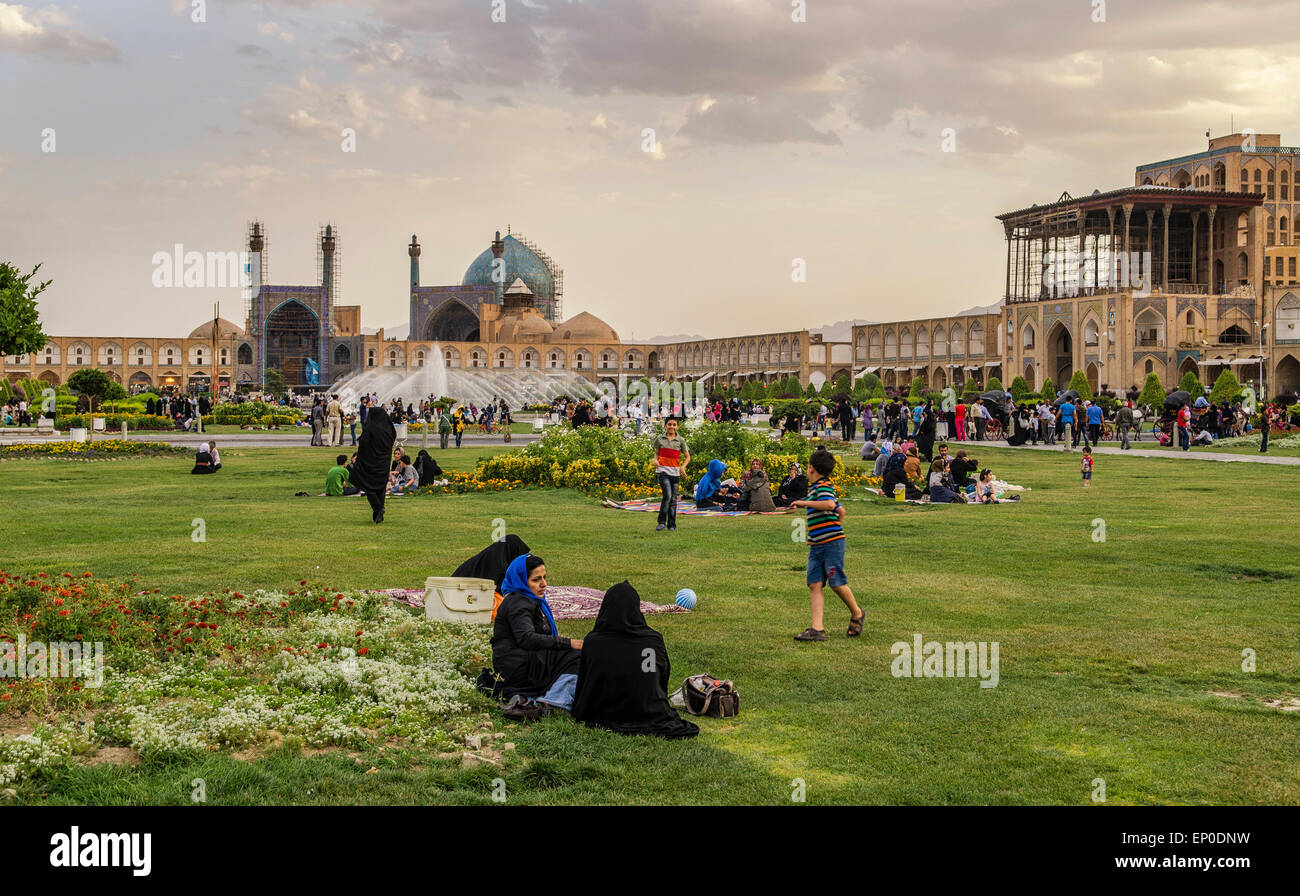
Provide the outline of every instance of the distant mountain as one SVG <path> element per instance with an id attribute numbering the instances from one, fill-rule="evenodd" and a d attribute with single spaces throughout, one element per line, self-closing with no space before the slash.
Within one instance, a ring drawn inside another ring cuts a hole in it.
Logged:
<path id="1" fill-rule="evenodd" d="M 409 329 L 409 324 L 403 324 L 395 326 L 384 328 L 386 339 L 391 339 L 406 340 Z M 375 328 L 362 328 L 362 335 L 374 335 L 380 331 Z"/>
<path id="2" fill-rule="evenodd" d="M 852 338 L 852 327 L 870 325 L 877 322 L 861 319 L 840 321 L 815 329 L 810 330 L 811 333 L 821 334 L 825 342 L 850 342 Z"/>
<path id="3" fill-rule="evenodd" d="M 1000 313 L 1002 306 L 1002 302 L 996 302 L 991 304 L 982 306 L 975 306 L 969 309 L 959 312 L 956 316 L 968 316 Z"/>
<path id="4" fill-rule="evenodd" d="M 662 344 L 683 342 L 702 341 L 707 337 L 697 335 L 677 334 L 678 335 L 657 336 L 646 339 L 637 339 L 636 342 L 647 344 Z"/>

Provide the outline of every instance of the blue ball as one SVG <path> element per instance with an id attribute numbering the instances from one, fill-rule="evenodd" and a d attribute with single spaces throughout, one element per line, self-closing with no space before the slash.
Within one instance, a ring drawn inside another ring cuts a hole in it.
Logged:
<path id="1" fill-rule="evenodd" d="M 697 604 L 698 599 L 696 594 L 692 589 L 684 588 L 677 593 L 675 601 L 677 605 L 686 609 L 690 610 L 694 609 Z"/>

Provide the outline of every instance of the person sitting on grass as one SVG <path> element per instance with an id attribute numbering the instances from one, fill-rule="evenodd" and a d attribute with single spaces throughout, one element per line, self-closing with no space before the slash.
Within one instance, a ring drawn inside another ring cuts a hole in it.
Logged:
<path id="1" fill-rule="evenodd" d="M 760 459 L 754 458 L 741 486 L 741 498 L 739 504 L 740 509 L 756 512 L 772 512 L 776 510 L 772 495 L 770 481 Z"/>
<path id="2" fill-rule="evenodd" d="M 414 467 L 420 484 L 431 484 L 435 479 L 443 476 L 444 472 L 437 463 L 425 449 L 421 449 L 418 453 L 414 463 Z"/>
<path id="3" fill-rule="evenodd" d="M 500 587 L 504 597 L 496 612 L 491 640 L 494 673 L 500 681 L 499 692 L 509 700 L 504 712 L 508 718 L 533 719 L 549 712 L 550 707 L 572 708 L 584 641 L 558 636 L 553 613 L 545 597 L 547 569 L 542 558 L 527 554 L 514 558 Z"/>
<path id="4" fill-rule="evenodd" d="M 978 503 L 987 504 L 995 503 L 996 499 L 996 495 L 994 487 L 994 475 L 991 469 L 986 468 L 980 472 L 978 481 L 976 484 L 976 498 Z"/>
<path id="5" fill-rule="evenodd" d="M 648 625 L 640 607 L 640 597 L 627 580 L 606 591 L 592 631 L 583 639 L 572 709 L 573 718 L 591 727 L 598 727 L 626 735 L 648 735 L 669 739 L 694 737 L 700 732 L 697 725 L 681 718 L 669 702 L 668 689 L 671 678 L 669 658 L 663 636 Z"/>
<path id="6" fill-rule="evenodd" d="M 347 496 L 359 494 L 361 489 L 351 486 L 349 479 L 349 470 L 346 465 L 348 460 L 346 455 L 341 454 L 336 457 L 336 465 L 327 472 L 326 481 L 326 496 Z"/>
<path id="7" fill-rule="evenodd" d="M 205 442 L 200 444 L 196 456 L 195 464 L 191 472 L 193 474 L 210 474 L 215 472 L 211 453 L 209 443 Z"/>
<path id="8" fill-rule="evenodd" d="M 209 452 L 211 456 L 213 472 L 219 471 L 222 466 L 220 456 L 216 446 L 215 440 L 209 439 Z"/>
<path id="9" fill-rule="evenodd" d="M 960 502 L 961 498 L 951 486 L 951 481 L 945 467 L 944 459 L 936 458 L 931 465 L 928 480 L 928 494 L 932 503 L 949 503 Z"/>
<path id="10" fill-rule="evenodd" d="M 398 495 L 418 487 L 419 483 L 419 477 L 408 455 L 402 454 L 399 459 L 397 469 L 390 476 L 389 494 Z"/>
<path id="11" fill-rule="evenodd" d="M 722 477 L 726 470 L 725 462 L 715 458 L 709 462 L 706 472 L 697 485 L 694 494 L 697 508 L 715 508 L 725 510 L 735 510 L 739 494 L 738 490 L 723 484 Z"/>
<path id="12" fill-rule="evenodd" d="M 893 497 L 897 487 L 902 486 L 905 491 L 905 497 L 909 500 L 918 500 L 924 495 L 913 483 L 912 479 L 908 475 L 905 466 L 909 456 L 905 453 L 902 443 L 895 442 L 894 451 L 886 465 L 882 483 L 882 490 L 886 496 Z M 916 463 L 919 467 L 919 458 Z"/>
<path id="13" fill-rule="evenodd" d="M 780 483 L 778 496 L 773 500 L 776 507 L 788 507 L 793 501 L 805 499 L 808 493 L 808 479 L 802 472 L 800 465 L 796 462 L 790 465 L 788 476 Z"/>

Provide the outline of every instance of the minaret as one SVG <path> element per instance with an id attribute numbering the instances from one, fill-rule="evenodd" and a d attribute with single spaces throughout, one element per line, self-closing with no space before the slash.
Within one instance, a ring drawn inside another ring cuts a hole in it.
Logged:
<path id="1" fill-rule="evenodd" d="M 318 366 L 320 386 L 330 384 L 329 363 L 330 357 L 329 340 L 332 330 L 331 318 L 335 297 L 335 259 L 336 239 L 332 226 L 327 224 L 321 237 L 322 263 L 322 296 L 320 312 L 320 357 L 315 360 Z"/>
<path id="2" fill-rule="evenodd" d="M 494 240 L 490 247 L 494 257 L 492 269 L 492 278 L 495 284 L 495 301 L 498 306 L 503 304 L 504 281 L 506 273 L 504 269 L 504 264 L 501 260 L 504 252 L 504 243 L 498 230 L 496 231 Z"/>
<path id="3" fill-rule="evenodd" d="M 413 295 L 419 286 L 419 258 L 422 251 L 415 234 L 413 234 L 410 245 L 408 247 L 408 254 L 410 258 L 410 288 Z"/>
<path id="4" fill-rule="evenodd" d="M 326 225 L 321 241 L 321 247 L 323 255 L 322 281 L 321 285 L 324 293 L 324 307 L 332 307 L 334 300 L 334 261 L 336 245 L 336 238 L 332 229 L 332 225 Z"/>

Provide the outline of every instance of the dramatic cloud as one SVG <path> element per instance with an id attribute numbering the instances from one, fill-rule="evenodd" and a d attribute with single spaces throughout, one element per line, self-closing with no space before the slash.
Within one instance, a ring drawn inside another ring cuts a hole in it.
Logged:
<path id="1" fill-rule="evenodd" d="M 691 114 L 678 133 L 703 143 L 748 144 L 766 144 L 788 142 L 808 142 L 826 145 L 840 145 L 841 141 L 835 134 L 819 131 L 797 114 L 787 109 L 764 108 L 753 98 L 742 100 L 724 100 L 709 104 L 699 111 Z"/>

